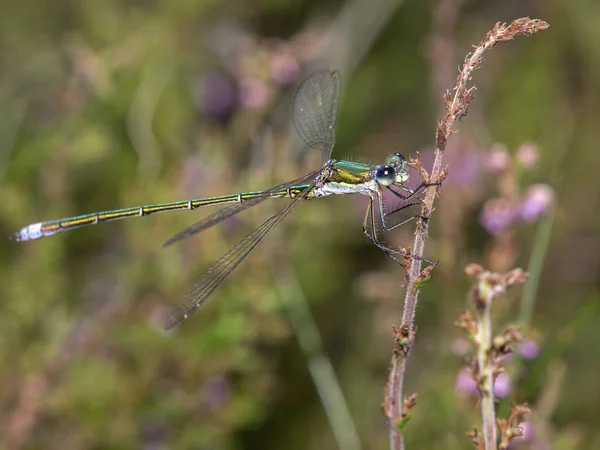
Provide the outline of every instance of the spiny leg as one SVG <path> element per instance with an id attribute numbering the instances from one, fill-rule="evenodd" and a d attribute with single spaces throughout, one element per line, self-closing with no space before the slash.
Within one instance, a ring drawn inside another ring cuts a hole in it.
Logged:
<path id="1" fill-rule="evenodd" d="M 432 183 L 423 182 L 413 190 L 407 187 L 403 186 L 402 185 L 402 189 L 406 190 L 410 195 L 404 195 L 398 192 L 393 190 L 390 186 L 386 187 L 395 195 L 403 200 L 409 200 L 415 195 L 426 188 L 433 186 L 438 186 L 442 184 L 440 182 Z"/>
<path id="2" fill-rule="evenodd" d="M 420 215 L 415 215 L 411 216 L 400 222 L 389 226 L 386 222 L 386 218 L 396 213 L 412 206 L 419 205 L 421 202 L 412 202 L 404 205 L 388 214 L 386 214 L 381 193 L 378 193 L 377 196 L 379 211 L 380 222 L 384 231 L 390 231 L 416 218 L 419 218 L 423 220 L 429 220 L 429 217 L 424 217 Z M 429 264 L 437 264 L 437 263 L 418 256 L 409 255 L 401 252 L 396 252 L 396 254 L 400 254 L 415 259 L 423 261 Z M 371 199 L 370 205 L 373 200 Z"/>
<path id="3" fill-rule="evenodd" d="M 404 268 L 404 264 L 400 261 L 393 255 L 402 253 L 397 250 L 395 250 L 383 244 L 379 239 L 377 235 L 377 226 L 376 217 L 374 213 L 373 204 L 373 200 L 374 199 L 370 198 L 367 210 L 365 216 L 363 224 L 363 233 L 381 250 L 393 259 L 397 263 Z"/>
<path id="4" fill-rule="evenodd" d="M 382 226 L 385 231 L 389 231 L 406 223 L 416 218 L 420 218 L 425 221 L 430 219 L 417 214 L 409 217 L 402 221 L 396 224 L 388 225 L 386 219 L 391 216 L 403 210 L 416 205 L 420 205 L 421 201 L 416 201 L 405 204 L 389 213 L 385 213 L 382 196 L 381 193 L 378 197 L 380 213 L 382 220 Z M 404 186 L 403 189 L 407 190 L 410 194 L 405 196 L 387 186 L 388 190 L 396 196 L 404 201 L 410 200 L 414 196 L 427 187 L 440 185 L 442 183 L 430 183 L 422 182 L 414 191 Z"/>
<path id="5" fill-rule="evenodd" d="M 377 196 L 379 212 L 380 217 L 383 230 L 387 232 L 392 230 L 416 218 L 420 218 L 421 216 L 417 214 L 409 217 L 399 223 L 390 225 L 386 222 L 386 218 L 394 214 L 399 212 L 412 206 L 420 205 L 420 202 L 412 202 L 405 204 L 388 214 L 385 213 L 385 209 L 383 201 L 383 197 L 380 192 Z"/>

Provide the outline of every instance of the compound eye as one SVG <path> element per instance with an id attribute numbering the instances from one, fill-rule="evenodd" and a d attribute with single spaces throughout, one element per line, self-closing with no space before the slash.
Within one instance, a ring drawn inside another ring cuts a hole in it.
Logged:
<path id="1" fill-rule="evenodd" d="M 396 172 L 393 167 L 388 165 L 383 165 L 385 166 L 381 166 L 377 169 L 376 176 L 376 181 L 381 185 L 386 186 L 390 186 L 395 183 L 396 177 Z"/>
<path id="2" fill-rule="evenodd" d="M 396 169 L 397 168 L 402 168 L 406 165 L 406 161 L 403 155 L 397 152 L 390 154 L 387 159 L 387 165 L 388 165 Z"/>

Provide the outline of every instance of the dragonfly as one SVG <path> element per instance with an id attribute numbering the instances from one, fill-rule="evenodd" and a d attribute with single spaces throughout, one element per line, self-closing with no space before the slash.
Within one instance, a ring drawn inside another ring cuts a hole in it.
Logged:
<path id="1" fill-rule="evenodd" d="M 323 167 L 296 179 L 265 190 L 239 193 L 235 194 L 111 210 L 27 225 L 12 235 L 12 239 L 18 241 L 30 241 L 77 228 L 126 218 L 152 215 L 156 213 L 183 210 L 194 210 L 204 206 L 230 204 L 190 226 L 166 241 L 165 247 L 188 238 L 268 199 L 286 198 L 291 200 L 286 206 L 247 235 L 207 269 L 187 292 L 170 314 L 164 326 L 165 330 L 173 329 L 194 313 L 233 271 L 298 204 L 305 200 L 343 194 L 358 194 L 368 196 L 369 200 L 363 223 L 363 233 L 379 248 L 400 264 L 399 255 L 406 255 L 386 245 L 380 237 L 380 230 L 389 231 L 419 216 L 415 215 L 394 221 L 393 217 L 410 206 L 421 204 L 418 194 L 431 185 L 424 182 L 414 189 L 407 187 L 409 177 L 407 161 L 401 153 L 390 153 L 383 165 L 372 165 L 330 158 L 335 144 L 335 125 L 338 109 L 340 85 L 340 73 L 336 70 L 324 70 L 307 77 L 297 89 L 292 104 L 292 120 L 296 131 L 307 145 L 322 152 Z M 385 213 L 384 194 L 387 190 L 400 200 L 400 205 L 389 213 Z"/>

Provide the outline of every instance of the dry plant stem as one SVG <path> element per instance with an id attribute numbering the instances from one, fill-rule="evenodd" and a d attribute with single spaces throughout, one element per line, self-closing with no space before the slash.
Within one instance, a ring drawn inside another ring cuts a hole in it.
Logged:
<path id="1" fill-rule="evenodd" d="M 433 167 L 429 178 L 432 183 L 442 182 L 443 177 L 443 155 L 448 138 L 455 133 L 452 129 L 454 123 L 465 115 L 475 92 L 475 87 L 468 88 L 467 84 L 473 73 L 483 61 L 483 54 L 498 42 L 511 40 L 518 35 L 529 35 L 548 28 L 548 24 L 538 19 L 521 18 L 514 21 L 509 25 L 497 23 L 491 31 L 487 33 L 475 50 L 465 58 L 464 64 L 459 73 L 453 96 L 448 90 L 444 95 L 445 114 L 437 128 L 435 156 Z M 397 425 L 402 413 L 402 402 L 403 382 L 407 359 L 413 339 L 414 319 L 418 298 L 419 289 L 417 284 L 421 271 L 421 259 L 423 255 L 425 239 L 428 234 L 428 220 L 420 220 L 417 226 L 413 248 L 413 253 L 416 257 L 409 266 L 401 332 L 407 341 L 403 346 L 403 351 L 394 353 L 387 391 L 387 399 L 391 450 L 398 450 L 404 448 L 402 435 Z M 433 210 L 434 200 L 439 187 L 430 187 L 423 202 L 421 216 L 429 219 Z"/>
<path id="2" fill-rule="evenodd" d="M 493 296 L 493 292 L 485 281 L 480 283 L 480 292 L 486 295 L 482 295 L 482 310 L 477 312 L 481 313 L 477 325 L 477 342 L 478 346 L 477 353 L 480 381 L 479 381 L 481 400 L 480 404 L 482 417 L 484 442 L 486 450 L 496 449 L 497 438 L 497 434 L 495 414 L 495 404 L 493 388 L 494 384 L 494 371 L 492 365 L 492 335 L 491 312 Z"/>

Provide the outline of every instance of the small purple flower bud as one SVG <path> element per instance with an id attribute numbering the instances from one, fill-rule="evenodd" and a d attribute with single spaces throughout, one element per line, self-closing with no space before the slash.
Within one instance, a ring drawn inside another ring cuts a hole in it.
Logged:
<path id="1" fill-rule="evenodd" d="M 519 436 L 515 436 L 511 442 L 509 448 L 521 448 L 519 445 L 513 445 L 520 441 L 531 441 L 535 434 L 533 425 L 529 422 L 524 422 L 519 425 L 523 431 L 523 435 Z M 540 447 L 543 448 L 545 447 Z"/>
<path id="2" fill-rule="evenodd" d="M 531 168 L 537 163 L 539 154 L 538 147 L 534 144 L 522 144 L 517 150 L 516 158 L 520 165 L 525 168 Z"/>
<path id="3" fill-rule="evenodd" d="M 225 377 L 217 375 L 210 378 L 202 385 L 201 391 L 202 401 L 212 410 L 216 410 L 222 408 L 229 402 L 231 395 L 231 387 L 229 382 Z"/>
<path id="4" fill-rule="evenodd" d="M 238 98 L 238 94 L 237 89 L 232 80 L 224 75 L 213 74 L 206 76 L 194 83 L 192 89 L 194 101 L 199 110 L 205 115 L 211 119 L 223 122 L 227 122 L 233 113 L 237 104 Z"/>
<path id="5" fill-rule="evenodd" d="M 505 199 L 491 199 L 486 202 L 480 215 L 479 219 L 480 223 L 486 230 L 489 234 L 494 235 L 498 234 L 513 224 L 515 217 L 515 209 L 512 203 Z"/>
<path id="6" fill-rule="evenodd" d="M 242 82 L 240 88 L 240 100 L 243 105 L 250 109 L 262 109 L 267 106 L 271 98 L 271 89 L 265 82 L 259 79 L 247 79 Z"/>
<path id="7" fill-rule="evenodd" d="M 478 395 L 478 389 L 476 381 L 472 377 L 468 370 L 463 368 L 458 372 L 456 380 L 455 387 L 456 391 L 460 393 L 464 393 L 474 395 Z"/>
<path id="8" fill-rule="evenodd" d="M 510 161 L 510 157 L 507 150 L 505 146 L 501 144 L 494 144 L 489 151 L 485 153 L 484 166 L 490 173 L 496 174 L 500 173 L 504 171 L 509 167 Z"/>
<path id="9" fill-rule="evenodd" d="M 461 369 L 457 375 L 455 386 L 456 391 L 460 393 L 464 393 L 472 395 L 479 395 L 479 392 L 477 384 L 470 374 L 467 369 Z M 512 386 L 512 382 L 510 376 L 505 373 L 501 373 L 497 377 L 494 383 L 494 396 L 497 398 L 504 398 L 510 393 Z"/>
<path id="10" fill-rule="evenodd" d="M 536 358 L 539 354 L 539 345 L 534 341 L 529 339 L 525 339 L 519 347 L 519 353 L 526 359 L 532 359 Z"/>
<path id="11" fill-rule="evenodd" d="M 505 373 L 500 373 L 497 377 L 494 384 L 494 396 L 497 398 L 503 398 L 507 396 L 510 392 L 512 387 L 512 381 L 509 375 Z"/>
<path id="12" fill-rule="evenodd" d="M 523 198 L 519 206 L 519 216 L 523 221 L 530 222 L 537 220 L 540 217 L 550 208 L 554 200 L 554 191 L 551 186 L 544 184 L 535 184 L 530 186 Z"/>
<path id="13" fill-rule="evenodd" d="M 271 74 L 276 83 L 280 85 L 289 85 L 295 83 L 300 72 L 300 66 L 297 60 L 291 54 L 286 51 L 276 51 L 273 55 L 271 62 Z"/>

